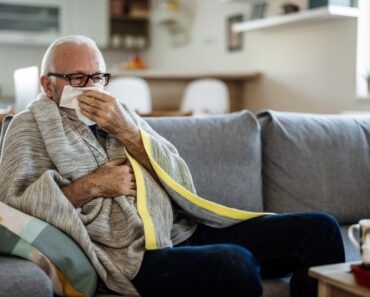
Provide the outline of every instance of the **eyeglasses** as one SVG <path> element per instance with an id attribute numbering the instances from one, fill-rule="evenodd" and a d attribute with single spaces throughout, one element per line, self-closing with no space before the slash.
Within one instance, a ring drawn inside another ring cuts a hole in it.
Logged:
<path id="1" fill-rule="evenodd" d="M 91 75 L 83 74 L 84 73 L 67 74 L 53 73 L 51 72 L 47 75 L 56 77 L 61 78 L 69 82 L 72 87 L 85 87 L 90 79 L 91 79 L 94 84 L 104 86 L 108 85 L 111 74 L 109 73 L 96 73 Z"/>

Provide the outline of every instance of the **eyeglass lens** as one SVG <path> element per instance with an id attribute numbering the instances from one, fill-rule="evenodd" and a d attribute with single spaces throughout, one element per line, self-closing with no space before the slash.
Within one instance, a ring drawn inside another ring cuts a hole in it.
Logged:
<path id="1" fill-rule="evenodd" d="M 105 86 L 108 82 L 108 80 L 109 78 L 103 74 L 96 74 L 92 76 L 83 74 L 75 74 L 70 76 L 70 82 L 71 86 L 78 87 L 85 86 L 90 78 L 94 84 Z"/>

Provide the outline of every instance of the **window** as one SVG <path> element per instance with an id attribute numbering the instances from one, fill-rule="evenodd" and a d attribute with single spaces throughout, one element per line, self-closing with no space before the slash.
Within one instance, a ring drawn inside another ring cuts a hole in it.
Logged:
<path id="1" fill-rule="evenodd" d="M 370 89 L 369 89 L 366 77 L 370 70 L 370 0 L 359 0 L 359 16 L 358 20 L 357 41 L 357 70 L 356 85 L 357 95 L 359 99 L 363 99 L 370 100 Z"/>

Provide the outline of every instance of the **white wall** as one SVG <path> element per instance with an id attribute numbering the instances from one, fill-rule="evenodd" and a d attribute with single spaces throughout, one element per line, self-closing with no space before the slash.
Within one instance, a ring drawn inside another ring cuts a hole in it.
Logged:
<path id="1" fill-rule="evenodd" d="M 192 71 L 193 70 L 218 71 L 252 71 L 257 70 L 262 72 L 263 78 L 259 83 L 255 83 L 248 88 L 248 101 L 245 106 L 254 111 L 267 108 L 294 111 L 329 113 L 335 113 L 346 110 L 370 109 L 370 104 L 359 103 L 355 98 L 356 94 L 355 82 L 356 76 L 356 19 L 336 20 L 328 20 L 305 24 L 292 25 L 260 31 L 249 32 L 244 34 L 244 47 L 242 51 L 230 53 L 226 48 L 226 17 L 240 12 L 247 16 L 249 12 L 249 7 L 247 3 L 239 2 L 224 4 L 214 0 L 194 0 L 182 2 L 191 17 L 191 24 L 189 28 L 191 35 L 191 42 L 185 46 L 171 49 L 167 30 L 158 26 L 152 27 L 152 47 L 148 54 L 149 60 L 152 67 L 159 69 Z"/>

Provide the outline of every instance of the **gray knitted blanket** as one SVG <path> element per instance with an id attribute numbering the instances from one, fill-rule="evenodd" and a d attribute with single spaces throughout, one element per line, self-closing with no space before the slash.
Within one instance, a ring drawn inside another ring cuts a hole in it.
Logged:
<path id="1" fill-rule="evenodd" d="M 266 214 L 243 211 L 226 207 L 200 198 L 196 194 L 189 169 L 173 145 L 150 128 L 148 124 L 134 113 L 124 106 L 125 113 L 139 128 L 147 154 L 162 184 L 158 185 L 148 172 L 126 152 L 122 144 L 111 135 L 107 136 L 105 148 L 99 143 L 88 127 L 78 120 L 74 112 L 66 112 L 45 96 L 40 96 L 37 100 L 33 101 L 28 110 L 17 115 L 12 121 L 5 136 L 0 164 L 0 200 L 21 211 L 50 223 L 66 233 L 78 243 L 87 255 L 100 277 L 108 288 L 126 296 L 140 296 L 130 281 L 134 278 L 140 267 L 145 249 L 158 249 L 172 246 L 175 238 L 179 236 L 173 229 L 176 214 L 172 206 L 173 201 L 186 212 L 191 220 L 217 227 L 229 226 L 238 222 Z M 79 209 L 75 209 L 60 189 L 64 185 L 90 173 L 111 160 L 126 157 L 133 167 L 137 185 L 137 197 L 121 196 L 113 198 L 99 198 L 92 200 Z"/>

